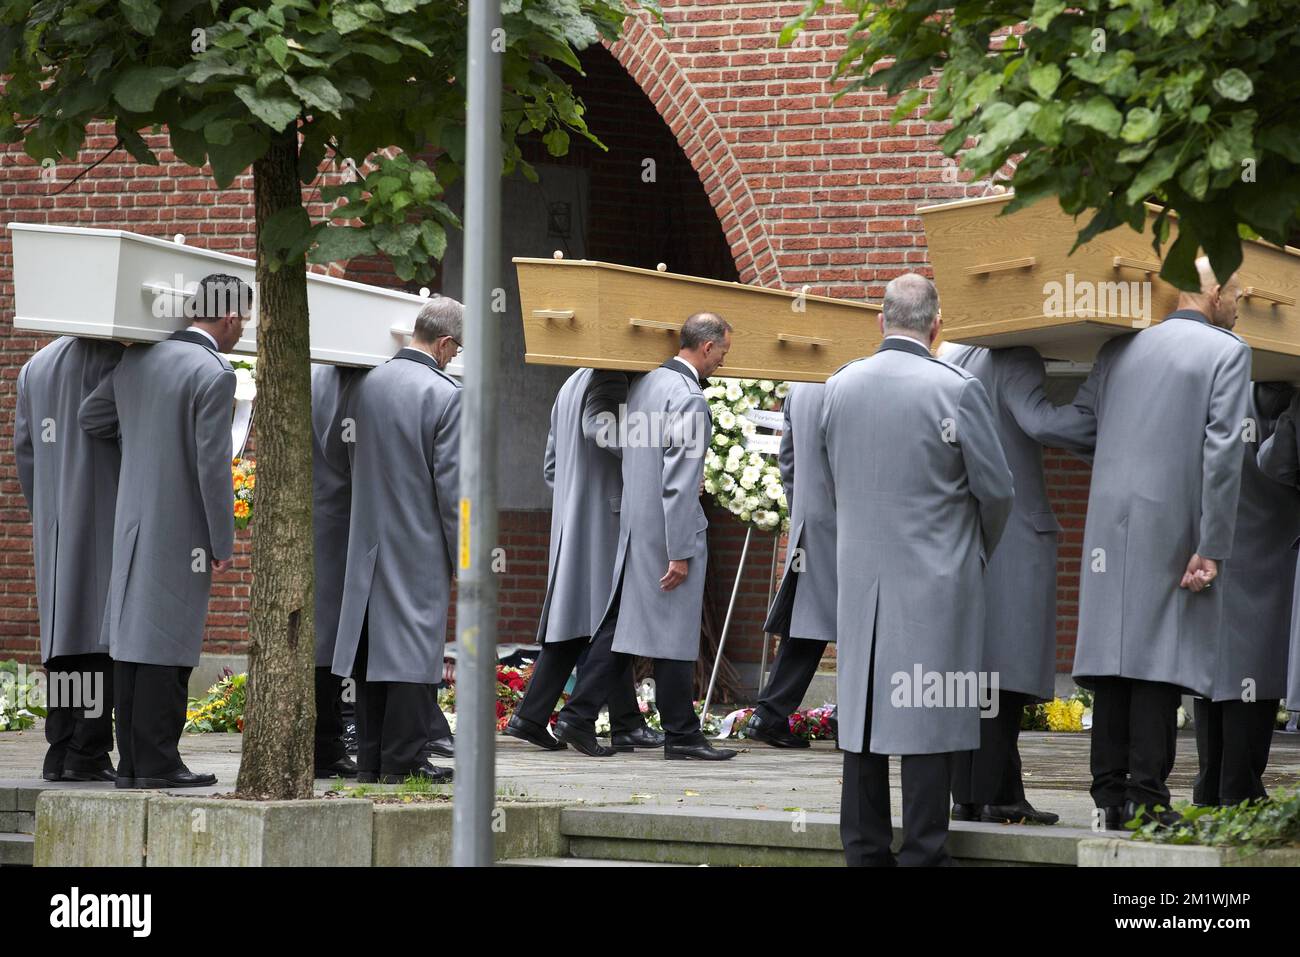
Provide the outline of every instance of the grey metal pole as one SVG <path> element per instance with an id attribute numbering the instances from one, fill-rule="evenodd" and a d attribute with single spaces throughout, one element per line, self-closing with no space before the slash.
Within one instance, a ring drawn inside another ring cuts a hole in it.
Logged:
<path id="1" fill-rule="evenodd" d="M 458 866 L 490 866 L 493 856 L 492 818 L 494 801 L 495 702 L 498 582 L 491 568 L 491 555 L 498 542 L 497 483 L 498 316 L 492 311 L 493 289 L 499 282 L 501 159 L 500 130 L 501 60 L 492 49 L 493 32 L 501 26 L 500 3 L 490 0 L 469 3 L 467 134 L 463 289 L 465 298 L 464 389 L 462 394 L 457 612 L 457 729 L 453 826 L 453 865 Z"/>

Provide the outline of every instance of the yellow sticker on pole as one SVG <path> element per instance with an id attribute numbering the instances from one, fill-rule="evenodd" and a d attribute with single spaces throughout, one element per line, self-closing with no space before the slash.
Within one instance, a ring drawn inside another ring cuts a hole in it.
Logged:
<path id="1" fill-rule="evenodd" d="M 471 503 L 469 498 L 461 498 L 459 508 L 459 565 L 461 569 L 470 569 L 471 565 L 470 534 Z"/>

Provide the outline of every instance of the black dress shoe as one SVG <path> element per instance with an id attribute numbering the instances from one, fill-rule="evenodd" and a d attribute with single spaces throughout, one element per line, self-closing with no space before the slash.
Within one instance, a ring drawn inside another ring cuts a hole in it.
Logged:
<path id="1" fill-rule="evenodd" d="M 424 764 L 408 772 L 402 773 L 395 773 L 381 772 L 379 776 L 379 783 L 386 784 L 401 784 L 411 778 L 427 780 L 436 784 L 450 783 L 453 779 L 453 768 L 437 767 L 428 764 Z"/>
<path id="2" fill-rule="evenodd" d="M 567 747 L 564 743 L 557 741 L 548 728 L 515 714 L 511 716 L 505 730 L 506 734 L 549 751 L 563 750 Z"/>
<path id="3" fill-rule="evenodd" d="M 1124 817 L 1124 808 L 1121 806 L 1107 806 L 1101 809 L 1104 813 L 1104 829 L 1107 831 L 1122 831 L 1126 830 L 1124 825 L 1127 818 Z"/>
<path id="4" fill-rule="evenodd" d="M 745 738 L 761 741 L 773 747 L 791 749 L 806 749 L 811 746 L 808 741 L 794 734 L 789 730 L 788 721 L 776 721 L 765 718 L 756 710 L 750 717 L 745 726 Z"/>
<path id="5" fill-rule="evenodd" d="M 602 746 L 597 740 L 594 730 L 590 731 L 581 728 L 560 718 L 556 724 L 555 736 L 558 741 L 573 747 L 577 751 L 585 755 L 595 757 L 608 757 L 617 753 L 614 749 Z"/>
<path id="6" fill-rule="evenodd" d="M 980 806 L 972 803 L 954 803 L 951 812 L 951 819 L 954 821 L 978 821 L 980 813 Z"/>
<path id="7" fill-rule="evenodd" d="M 42 779 L 49 782 L 57 782 L 62 780 L 62 771 L 42 770 Z"/>
<path id="8" fill-rule="evenodd" d="M 1126 800 L 1122 813 L 1125 823 L 1138 817 L 1140 824 L 1156 823 L 1159 827 L 1168 828 L 1175 826 L 1182 821 L 1182 816 L 1178 812 L 1160 807 L 1149 809 L 1131 800 Z"/>
<path id="9" fill-rule="evenodd" d="M 643 725 L 636 730 L 615 732 L 611 733 L 611 747 L 617 752 L 631 752 L 638 748 L 647 749 L 655 749 L 663 747 L 665 743 L 665 736 L 663 732 L 653 730 L 647 726 Z"/>
<path id="10" fill-rule="evenodd" d="M 454 738 L 450 736 L 446 736 L 438 739 L 431 739 L 427 742 L 422 751 L 422 756 L 427 758 L 430 754 L 434 754 L 444 757 L 454 757 Z"/>
<path id="11" fill-rule="evenodd" d="M 682 760 L 687 759 L 717 761 L 727 760 L 736 756 L 739 752 L 731 749 L 715 748 L 705 740 L 697 743 L 687 744 L 666 744 L 664 758 L 671 760 Z"/>
<path id="12" fill-rule="evenodd" d="M 135 778 L 125 777 L 120 775 L 115 778 L 115 787 L 118 789 L 133 789 L 137 787 Z"/>
<path id="13" fill-rule="evenodd" d="M 65 768 L 59 780 L 71 782 L 114 782 L 118 779 L 115 770 L 111 767 L 90 770 L 70 769 Z"/>
<path id="14" fill-rule="evenodd" d="M 340 777 L 350 778 L 358 776 L 358 768 L 354 761 L 349 757 L 345 755 L 328 764 L 316 764 L 313 775 L 318 779 Z"/>
<path id="15" fill-rule="evenodd" d="M 132 785 L 127 785 L 139 789 L 194 788 L 213 786 L 218 782 L 215 774 L 191 772 L 186 766 L 182 766 L 162 777 L 136 777 Z"/>
<path id="16" fill-rule="evenodd" d="M 1059 815 L 1051 812 L 1038 811 L 1025 800 L 1012 805 L 985 805 L 980 811 L 979 820 L 988 823 L 1006 823 L 1040 825 L 1053 825 L 1059 821 Z"/>

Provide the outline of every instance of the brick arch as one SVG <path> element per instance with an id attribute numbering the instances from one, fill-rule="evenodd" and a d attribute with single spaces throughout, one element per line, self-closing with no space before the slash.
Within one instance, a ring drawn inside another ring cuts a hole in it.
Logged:
<path id="1" fill-rule="evenodd" d="M 729 244 L 741 282 L 777 287 L 782 286 L 781 273 L 775 252 L 741 168 L 717 122 L 689 78 L 675 60 L 644 13 L 628 19 L 622 39 L 605 46 L 640 87 L 673 134 L 700 179 Z"/>

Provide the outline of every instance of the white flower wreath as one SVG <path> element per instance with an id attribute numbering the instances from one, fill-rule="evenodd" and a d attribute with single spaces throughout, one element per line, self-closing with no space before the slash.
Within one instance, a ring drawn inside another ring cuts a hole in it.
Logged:
<path id="1" fill-rule="evenodd" d="M 746 446 L 759 427 L 745 415 L 751 410 L 777 411 L 788 392 L 787 383 L 752 379 L 717 379 L 704 391 L 713 419 L 713 436 L 711 446 L 706 453 L 704 487 L 719 505 L 730 512 L 743 523 L 751 524 L 759 531 L 788 530 L 788 509 L 776 457 L 749 450 Z"/>

